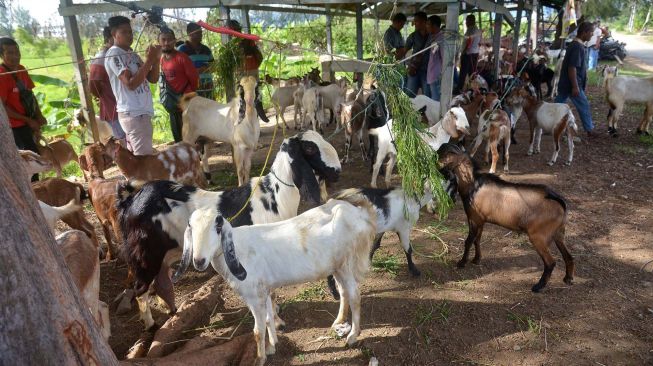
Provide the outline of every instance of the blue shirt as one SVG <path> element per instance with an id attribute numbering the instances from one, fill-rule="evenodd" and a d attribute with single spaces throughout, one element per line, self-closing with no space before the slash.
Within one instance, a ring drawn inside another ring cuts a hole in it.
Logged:
<path id="1" fill-rule="evenodd" d="M 558 87 L 559 93 L 571 93 L 572 87 L 568 72 L 569 67 L 576 67 L 576 76 L 579 89 L 584 90 L 586 85 L 587 75 L 586 52 L 586 46 L 575 39 L 568 47 L 563 62 Z"/>
<path id="2" fill-rule="evenodd" d="M 188 55 L 196 68 L 203 67 L 214 61 L 214 59 L 211 51 L 206 45 L 200 44 L 198 49 L 193 48 L 188 42 L 186 42 L 178 47 L 178 51 L 182 52 Z M 200 80 L 212 80 L 212 75 L 206 72 L 200 74 Z"/>

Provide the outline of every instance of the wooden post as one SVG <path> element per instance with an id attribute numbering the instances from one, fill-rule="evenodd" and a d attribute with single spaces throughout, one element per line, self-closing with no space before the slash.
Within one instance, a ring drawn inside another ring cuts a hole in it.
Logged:
<path id="1" fill-rule="evenodd" d="M 538 21 L 538 14 L 539 6 L 538 0 L 533 0 L 533 8 L 531 11 L 531 20 L 528 22 L 531 26 L 529 30 L 530 34 L 529 38 L 532 42 L 532 46 L 531 50 L 535 49 L 537 45 Z"/>
<path id="2" fill-rule="evenodd" d="M 251 27 L 249 13 L 249 7 L 243 7 L 241 10 L 241 14 L 243 22 L 243 32 L 246 33 L 251 33 Z"/>
<path id="3" fill-rule="evenodd" d="M 230 10 L 227 6 L 220 5 L 219 8 L 219 12 L 220 18 L 222 22 L 221 26 L 226 26 L 228 21 L 230 20 Z M 231 37 L 225 34 L 221 34 L 221 42 L 224 44 L 228 43 Z"/>
<path id="4" fill-rule="evenodd" d="M 362 60 L 363 58 L 363 44 L 362 13 L 362 4 L 356 4 L 356 33 L 357 59 Z M 358 76 L 358 87 L 361 88 L 363 83 L 363 74 L 359 73 Z"/>
<path id="5" fill-rule="evenodd" d="M 513 63 L 516 64 L 518 55 L 518 50 L 521 24 L 522 12 L 524 5 L 524 0 L 518 0 L 518 7 L 514 24 L 513 43 Z"/>
<path id="6" fill-rule="evenodd" d="M 446 30 L 451 33 L 445 36 L 443 58 L 443 69 L 441 87 L 441 98 L 440 102 L 442 107 L 441 109 L 441 113 L 446 110 L 452 98 L 452 93 L 454 84 L 453 79 L 455 63 L 455 57 L 458 51 L 457 46 L 457 38 L 451 34 L 458 32 L 459 3 L 455 2 L 447 3 Z"/>
<path id="7" fill-rule="evenodd" d="M 501 37 L 501 33 L 503 20 L 503 16 L 499 13 L 495 13 L 494 31 L 493 40 L 493 74 L 496 81 L 500 73 L 500 61 L 499 57 L 500 53 Z M 503 5 L 503 0 L 497 0 L 498 5 Z"/>
<path id="8" fill-rule="evenodd" d="M 71 53 L 78 90 L 83 114 L 90 125 L 93 138 L 95 142 L 99 142 L 99 134 L 97 124 L 95 118 L 95 113 L 88 85 L 88 76 L 82 48 L 82 44 L 76 19 L 76 16 L 64 16 L 64 24 L 66 32 L 67 40 Z M 73 6 L 73 0 L 61 0 L 61 7 Z"/>
<path id="9" fill-rule="evenodd" d="M 330 56 L 330 59 L 333 63 L 333 56 L 331 56 L 334 52 L 333 48 L 332 27 L 332 17 L 330 9 L 330 5 L 327 4 L 325 8 L 326 14 L 326 32 L 327 52 Z M 324 79 L 332 82 L 335 81 L 335 73 L 331 69 L 331 63 L 329 63 L 329 70 L 323 70 L 323 77 Z"/>

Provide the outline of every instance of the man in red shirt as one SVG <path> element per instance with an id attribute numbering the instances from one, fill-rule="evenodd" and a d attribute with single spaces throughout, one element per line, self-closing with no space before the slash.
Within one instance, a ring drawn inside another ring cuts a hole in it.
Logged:
<path id="1" fill-rule="evenodd" d="M 0 37 L 0 57 L 2 61 L 0 68 L 0 99 L 3 103 L 8 116 L 14 139 L 18 149 L 38 152 L 34 135 L 40 135 L 40 127 L 45 125 L 46 121 L 32 92 L 34 84 L 24 67 L 20 63 L 21 56 L 18 44 L 10 37 Z M 32 181 L 37 180 L 39 175 L 32 176 Z"/>
<path id="2" fill-rule="evenodd" d="M 127 139 L 125 133 L 119 123 L 118 118 L 116 99 L 111 88 L 110 80 L 104 65 L 107 50 L 113 46 L 113 37 L 111 33 L 111 28 L 107 26 L 103 29 L 104 44 L 103 48 L 96 54 L 90 65 L 90 78 L 89 82 L 90 92 L 99 100 L 100 114 L 100 118 L 105 121 L 111 126 L 113 136 L 120 141 Z"/>
<path id="3" fill-rule="evenodd" d="M 161 63 L 160 88 L 160 101 L 170 115 L 170 124 L 175 143 L 182 141 L 182 112 L 178 105 L 180 98 L 183 94 L 196 91 L 199 83 L 199 74 L 188 55 L 175 49 L 176 38 L 174 32 L 168 28 L 162 28 L 158 38 L 162 50 Z"/>

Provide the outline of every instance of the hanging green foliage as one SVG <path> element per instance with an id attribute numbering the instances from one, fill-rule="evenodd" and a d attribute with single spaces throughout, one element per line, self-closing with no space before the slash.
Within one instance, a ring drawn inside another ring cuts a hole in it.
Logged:
<path id="1" fill-rule="evenodd" d="M 397 165 L 399 174 L 402 178 L 402 186 L 407 195 L 412 197 L 423 195 L 426 182 L 430 184 L 434 198 L 437 202 L 439 216 L 444 217 L 453 204 L 441 183 L 443 178 L 439 171 L 437 153 L 424 142 L 419 133 L 428 133 L 422 124 L 420 115 L 414 110 L 408 97 L 400 88 L 405 73 L 403 65 L 372 64 L 369 72 L 375 78 L 379 89 L 385 93 L 387 103 L 392 115 L 393 121 L 392 134 L 397 152 Z"/>
<path id="2" fill-rule="evenodd" d="M 217 79 L 215 87 L 216 94 L 218 98 L 227 101 L 233 95 L 237 81 L 242 73 L 243 56 L 239 38 L 232 38 L 228 43 L 219 45 L 217 49 L 217 53 L 215 60 L 210 68 L 209 72 L 215 75 Z"/>

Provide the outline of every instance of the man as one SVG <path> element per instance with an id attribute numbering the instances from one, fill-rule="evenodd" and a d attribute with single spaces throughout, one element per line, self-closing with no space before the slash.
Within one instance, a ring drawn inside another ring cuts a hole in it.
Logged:
<path id="1" fill-rule="evenodd" d="M 190 58 L 185 53 L 177 51 L 174 47 L 176 39 L 173 31 L 168 28 L 162 28 L 158 38 L 162 51 L 161 63 L 160 88 L 160 99 L 162 104 L 168 112 L 170 116 L 170 125 L 175 143 L 182 141 L 182 111 L 178 108 L 179 100 L 183 94 L 197 90 L 199 80 L 199 76 L 198 72 Z"/>
<path id="2" fill-rule="evenodd" d="M 0 97 L 8 116 L 15 143 L 18 149 L 31 151 L 39 153 L 35 142 L 35 136 L 40 136 L 40 128 L 47 123 L 41 111 L 32 91 L 35 86 L 24 67 L 20 64 L 21 54 L 18 44 L 10 37 L 0 37 L 0 57 L 2 61 L 0 68 Z M 30 179 L 34 181 L 38 180 L 38 173 Z M 9 74 L 2 73 L 19 71 Z"/>
<path id="3" fill-rule="evenodd" d="M 215 99 L 214 94 L 213 75 L 208 71 L 214 60 L 211 49 L 202 43 L 202 39 L 203 35 L 201 26 L 196 23 L 192 22 L 187 25 L 188 42 L 187 41 L 177 48 L 177 49 L 190 57 L 199 74 L 199 80 L 198 95 L 210 99 Z"/>
<path id="4" fill-rule="evenodd" d="M 406 51 L 405 43 L 402 35 L 401 36 L 401 31 L 405 25 L 407 18 L 405 14 L 401 13 L 396 13 L 392 18 L 392 23 L 385 32 L 383 38 L 384 45 L 387 53 L 393 53 L 396 61 L 404 58 Z"/>
<path id="5" fill-rule="evenodd" d="M 461 69 L 458 81 L 458 90 L 462 92 L 467 76 L 473 73 L 477 66 L 479 51 L 479 46 L 481 38 L 481 32 L 475 24 L 475 16 L 471 14 L 466 17 L 465 23 L 467 30 L 465 35 L 462 52 L 461 53 Z"/>
<path id="6" fill-rule="evenodd" d="M 424 52 L 408 60 L 407 61 L 408 78 L 406 87 L 409 97 L 415 97 L 421 87 L 423 95 L 430 96 L 430 91 L 427 82 L 427 67 L 429 60 L 429 52 Z M 409 35 L 406 41 L 406 50 L 412 49 L 413 55 L 424 49 L 427 45 L 429 35 L 426 28 L 427 16 L 425 12 L 417 12 L 414 16 L 414 23 L 415 31 Z"/>
<path id="7" fill-rule="evenodd" d="M 434 15 L 428 18 L 427 28 L 430 34 L 429 40 L 429 44 L 438 43 L 438 47 L 432 48 L 429 53 L 430 53 L 427 69 L 427 81 L 429 88 L 431 98 L 437 101 L 440 101 L 441 76 L 442 72 L 443 58 L 444 36 L 441 30 L 441 20 L 439 16 Z"/>
<path id="8" fill-rule="evenodd" d="M 242 67 L 244 76 L 254 76 L 259 82 L 259 68 L 263 60 L 263 56 L 256 44 L 255 41 L 246 39 L 241 39 L 239 44 L 244 58 Z M 269 122 L 269 120 L 265 113 L 265 111 L 261 99 L 261 95 L 258 91 L 258 84 L 257 86 L 257 97 L 255 101 L 256 110 L 259 117 L 265 122 Z M 229 20 L 227 26 L 231 29 L 238 32 L 242 32 L 242 28 L 239 22 L 234 20 Z"/>
<path id="9" fill-rule="evenodd" d="M 122 16 L 110 17 L 108 22 L 114 42 L 113 46 L 106 52 L 105 65 L 113 93 L 116 98 L 119 123 L 126 134 L 127 147 L 134 155 L 146 155 L 155 153 L 152 143 L 153 128 L 151 120 L 154 113 L 152 95 L 148 83 L 157 83 L 159 76 L 159 67 L 161 47 L 157 45 L 149 45 L 146 50 L 146 59 L 144 63 L 139 55 L 133 52 L 130 47 L 133 41 L 133 34 L 129 18 Z"/>
<path id="10" fill-rule="evenodd" d="M 89 84 L 90 92 L 99 100 L 100 118 L 110 124 L 112 131 L 112 135 L 117 139 L 124 142 L 126 138 L 125 133 L 119 123 L 118 118 L 118 113 L 116 109 L 116 99 L 113 93 L 108 75 L 104 64 L 106 53 L 113 45 L 113 38 L 110 27 L 106 26 L 103 30 L 104 46 L 95 56 L 90 65 L 90 71 Z"/>
<path id="11" fill-rule="evenodd" d="M 589 102 L 584 92 L 587 83 L 587 71 L 585 42 L 589 41 L 593 34 L 594 30 L 593 24 L 588 22 L 582 22 L 577 30 L 577 35 L 567 48 L 563 62 L 558 87 L 558 94 L 555 99 L 555 103 L 565 103 L 569 97 L 577 110 L 585 130 L 590 138 L 595 136 Z"/>
<path id="12" fill-rule="evenodd" d="M 599 56 L 600 44 L 602 33 L 600 26 L 600 21 L 596 21 L 594 24 L 594 30 L 590 39 L 587 44 L 588 48 L 588 70 L 593 70 L 597 68 Z"/>

